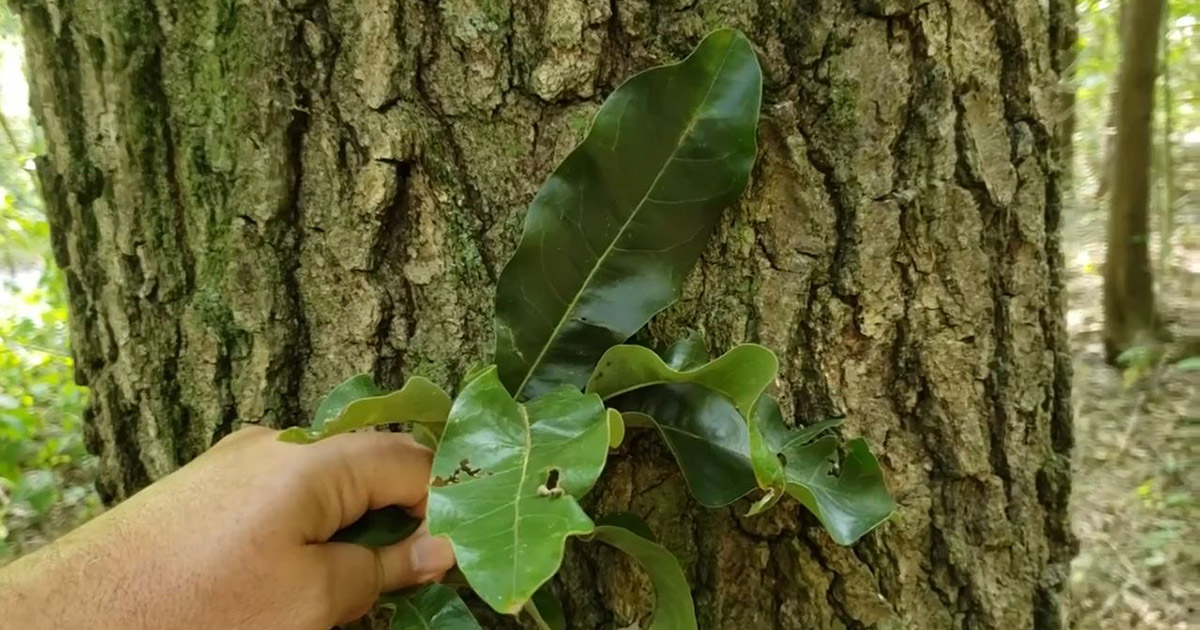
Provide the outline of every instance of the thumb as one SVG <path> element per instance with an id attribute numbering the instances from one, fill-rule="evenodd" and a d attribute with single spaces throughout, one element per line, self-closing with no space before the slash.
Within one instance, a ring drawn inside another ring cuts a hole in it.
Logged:
<path id="1" fill-rule="evenodd" d="M 434 538 L 428 532 L 427 524 L 423 524 L 413 535 L 397 544 L 375 550 L 349 543 L 325 543 L 318 546 L 330 576 L 329 599 L 335 623 L 343 623 L 354 620 L 368 612 L 379 595 L 441 578 L 454 564 L 453 552 L 449 541 L 443 538 Z"/>
<path id="2" fill-rule="evenodd" d="M 445 538 L 435 538 L 429 534 L 427 521 L 411 536 L 398 544 L 378 550 L 382 568 L 380 593 L 384 593 L 439 579 L 456 563 L 450 541 Z"/>

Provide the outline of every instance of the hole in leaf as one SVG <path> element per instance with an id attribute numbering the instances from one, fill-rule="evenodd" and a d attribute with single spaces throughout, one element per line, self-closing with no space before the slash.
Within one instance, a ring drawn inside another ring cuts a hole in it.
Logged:
<path id="1" fill-rule="evenodd" d="M 460 461 L 458 470 L 472 477 L 478 476 L 481 471 L 480 469 L 471 467 L 468 459 L 464 459 Z"/>
<path id="2" fill-rule="evenodd" d="M 551 468 L 548 472 L 547 479 L 545 483 L 540 486 L 537 491 L 538 496 L 553 499 L 559 498 L 565 494 L 564 489 L 559 486 L 559 470 Z"/>
<path id="3" fill-rule="evenodd" d="M 787 457 L 782 453 L 777 453 L 776 457 L 781 465 L 785 467 L 787 466 Z"/>
<path id="4" fill-rule="evenodd" d="M 831 457 L 828 462 L 827 476 L 832 477 L 838 477 L 840 474 L 840 462 L 839 458 L 835 457 Z"/>

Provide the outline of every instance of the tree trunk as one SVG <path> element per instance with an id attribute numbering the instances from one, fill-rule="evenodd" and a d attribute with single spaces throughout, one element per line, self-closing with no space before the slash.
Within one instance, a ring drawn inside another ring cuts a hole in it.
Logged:
<path id="1" fill-rule="evenodd" d="M 1171 42 L 1167 36 L 1170 31 L 1170 5 L 1164 2 L 1162 37 L 1163 52 L 1161 56 L 1162 80 L 1162 139 L 1161 143 L 1162 171 L 1162 206 L 1160 211 L 1158 273 L 1165 275 L 1170 270 L 1171 246 L 1175 222 L 1174 211 L 1176 199 L 1175 166 L 1173 157 L 1174 111 L 1175 107 L 1172 88 L 1170 60 L 1171 56 Z"/>
<path id="2" fill-rule="evenodd" d="M 1116 158 L 1115 143 L 1117 122 L 1116 121 L 1120 93 L 1119 76 L 1109 82 L 1108 107 L 1103 132 L 1103 144 L 1102 165 L 1099 171 L 1099 179 L 1095 193 L 1096 199 L 1104 199 L 1110 191 Z M 1116 54 L 1119 58 L 1124 49 L 1124 33 L 1126 21 L 1126 0 L 1118 0 L 1116 24 Z M 1103 51 L 1108 53 L 1109 41 L 1108 34 L 1106 31 Z M 1068 71 L 1069 67 L 1063 66 Z"/>
<path id="3" fill-rule="evenodd" d="M 1060 171 L 1054 157 L 1058 62 L 1051 32 L 1063 33 L 1061 0 L 919 3 L 908 0 L 710 0 L 650 3 L 643 0 L 267 0 L 19 0 L 48 153 L 42 163 L 57 259 L 68 273 L 79 378 L 91 387 L 88 443 L 102 458 L 101 492 L 117 501 L 190 459 L 245 420 L 281 426 L 302 422 L 332 384 L 366 370 L 391 387 L 418 373 L 449 387 L 490 349 L 493 281 L 516 242 L 525 208 L 548 171 L 581 139 L 602 98 L 631 72 L 682 57 L 711 27 L 741 27 L 757 45 L 766 83 L 757 168 L 745 199 L 727 212 L 682 301 L 651 323 L 647 339 L 666 342 L 689 326 L 706 330 L 714 350 L 753 339 L 781 353 L 783 368 L 777 391 L 787 410 L 807 421 L 845 412 L 849 434 L 866 436 L 878 450 L 901 508 L 891 521 L 853 548 L 838 548 L 795 503 L 762 518 L 743 518 L 746 504 L 712 512 L 691 501 L 672 460 L 654 435 L 637 435 L 610 460 L 605 479 L 590 498 L 594 512 L 639 512 L 686 565 L 704 630 L 879 628 L 1062 628 L 1060 594 L 1074 548 L 1066 517 L 1072 432 L 1059 243 Z M 578 543 L 558 584 L 574 628 L 624 628 L 645 617 L 652 599 L 646 581 L 615 554 Z"/>
<path id="4" fill-rule="evenodd" d="M 1149 214 L 1153 103 L 1164 0 L 1139 0 L 1126 7 L 1123 31 L 1123 54 L 1118 80 L 1116 113 L 1117 127 L 1110 178 L 1113 183 L 1108 226 L 1108 242 L 1103 291 L 1105 349 L 1108 360 L 1114 362 L 1123 350 L 1152 341 L 1159 334 L 1160 324 L 1156 313 L 1151 266 L 1148 250 L 1149 236 L 1148 220 Z"/>

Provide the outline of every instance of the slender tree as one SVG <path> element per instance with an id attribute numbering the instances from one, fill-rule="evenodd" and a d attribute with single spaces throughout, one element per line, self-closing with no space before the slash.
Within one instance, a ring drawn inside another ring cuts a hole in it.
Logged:
<path id="1" fill-rule="evenodd" d="M 641 333 L 645 343 L 667 343 L 689 328 L 702 328 L 716 351 L 740 341 L 760 341 L 786 358 L 775 390 L 790 418 L 803 422 L 846 414 L 845 431 L 875 444 L 901 508 L 893 519 L 852 548 L 839 547 L 797 506 L 765 518 L 745 518 L 746 504 L 708 511 L 692 501 L 670 455 L 654 435 L 631 435 L 590 497 L 592 513 L 636 512 L 684 562 L 704 630 L 878 628 L 1005 630 L 1062 628 L 1059 597 L 1073 550 L 1067 515 L 1072 429 L 1059 236 L 1062 180 L 1055 158 L 1058 71 L 1070 38 L 1068 0 L 1002 0 L 920 3 L 907 0 L 706 0 L 668 3 L 633 0 L 16 0 L 24 21 L 36 103 L 49 146 L 41 165 L 57 258 L 69 278 L 72 330 L 80 380 L 91 386 L 87 441 L 102 460 L 100 490 L 117 502 L 191 458 L 246 420 L 282 426 L 303 422 L 330 386 L 360 371 L 391 387 L 419 374 L 451 389 L 492 344 L 493 290 L 498 271 L 514 248 L 526 207 L 545 177 L 582 137 L 602 97 L 638 69 L 680 58 L 715 26 L 740 27 L 754 43 L 766 78 L 756 166 L 745 197 L 726 213 L 680 301 Z M 570 549 L 559 589 L 573 627 L 600 630 L 635 626 L 650 611 L 650 588 L 628 562 L 592 545 Z"/>
<path id="2" fill-rule="evenodd" d="M 1149 232 L 1148 224 L 1149 210 L 1154 87 L 1158 64 L 1158 52 L 1165 0 L 1134 0 L 1124 9 L 1123 54 L 1118 81 L 1116 105 L 1117 130 L 1114 146 L 1116 159 L 1110 161 L 1112 190 L 1110 202 L 1106 259 L 1103 292 L 1105 349 L 1108 360 L 1114 363 L 1122 351 L 1158 337 L 1161 329 L 1155 304 L 1152 270 L 1148 252 Z"/>
<path id="3" fill-rule="evenodd" d="M 1159 228 L 1159 258 L 1158 271 L 1164 275 L 1170 266 L 1171 240 L 1174 233 L 1176 192 L 1175 175 L 1175 166 L 1173 152 L 1174 110 L 1175 106 L 1172 88 L 1171 65 L 1171 39 L 1165 35 L 1163 39 L 1162 70 L 1162 114 L 1163 118 L 1162 137 L 1162 203 Z M 1170 6 L 1169 2 L 1164 5 L 1163 33 L 1169 35 L 1170 13 Z"/>
<path id="4" fill-rule="evenodd" d="M 1110 83 L 1108 106 L 1105 122 L 1103 126 L 1101 165 L 1095 195 L 1097 199 L 1105 199 L 1110 191 L 1116 156 L 1115 146 L 1119 89 L 1119 81 L 1115 77 Z M 1118 0 L 1116 8 L 1116 56 L 1120 56 L 1124 46 L 1124 32 L 1126 21 L 1126 0 Z M 1105 49 L 1112 45 L 1107 31 L 1104 38 Z"/>

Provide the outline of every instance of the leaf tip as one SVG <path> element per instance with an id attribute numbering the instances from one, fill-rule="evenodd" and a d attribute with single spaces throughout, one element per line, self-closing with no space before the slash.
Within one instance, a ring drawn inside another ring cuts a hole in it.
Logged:
<path id="1" fill-rule="evenodd" d="M 277 439 L 281 442 L 297 444 L 310 444 L 316 441 L 308 432 L 304 427 L 291 427 L 280 432 Z"/>

